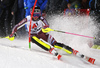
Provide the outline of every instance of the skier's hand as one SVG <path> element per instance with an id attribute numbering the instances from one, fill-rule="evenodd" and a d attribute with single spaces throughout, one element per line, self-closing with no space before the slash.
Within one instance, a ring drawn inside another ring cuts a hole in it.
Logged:
<path id="1" fill-rule="evenodd" d="M 7 38 L 11 41 L 13 41 L 16 35 L 16 33 L 13 33 Z"/>
<path id="2" fill-rule="evenodd" d="M 52 29 L 48 28 L 43 29 L 42 27 L 42 32 L 46 33 L 52 31 Z"/>
<path id="3" fill-rule="evenodd" d="M 45 25 L 44 27 L 43 25 L 43 29 L 49 28 L 49 25 Z"/>
<path id="4" fill-rule="evenodd" d="M 16 35 L 16 33 L 12 33 L 12 35 L 11 33 L 9 37 L 12 38 L 10 37 L 15 37 Z"/>

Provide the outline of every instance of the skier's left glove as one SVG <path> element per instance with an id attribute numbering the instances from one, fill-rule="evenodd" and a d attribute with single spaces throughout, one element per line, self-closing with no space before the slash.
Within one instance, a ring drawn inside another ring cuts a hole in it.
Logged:
<path id="1" fill-rule="evenodd" d="M 42 32 L 46 33 L 52 31 L 52 29 L 48 28 L 43 29 L 42 27 Z"/>
<path id="2" fill-rule="evenodd" d="M 42 32 L 45 33 L 50 32 L 48 31 L 49 25 L 45 25 L 44 27 L 43 25 Z"/>
<path id="3" fill-rule="evenodd" d="M 43 29 L 49 28 L 49 25 L 45 25 L 44 27 L 43 25 Z"/>

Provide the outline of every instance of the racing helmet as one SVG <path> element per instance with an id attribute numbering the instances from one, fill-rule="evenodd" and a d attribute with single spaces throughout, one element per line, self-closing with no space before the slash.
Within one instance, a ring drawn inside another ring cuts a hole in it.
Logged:
<path id="1" fill-rule="evenodd" d="M 41 16 L 41 12 L 40 7 L 36 6 L 35 7 L 33 17 L 40 17 Z M 33 6 L 30 10 L 31 15 L 32 14 Z"/>

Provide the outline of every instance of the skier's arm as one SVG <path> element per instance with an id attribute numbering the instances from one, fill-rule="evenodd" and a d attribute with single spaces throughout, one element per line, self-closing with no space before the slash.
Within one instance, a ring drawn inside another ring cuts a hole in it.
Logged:
<path id="1" fill-rule="evenodd" d="M 45 18 L 40 19 L 43 21 L 43 25 L 42 32 L 46 33 L 51 31 L 48 31 L 49 25 Z"/>
<path id="2" fill-rule="evenodd" d="M 49 25 L 46 19 L 42 17 L 39 19 L 41 19 L 43 23 L 43 27 L 44 29 L 48 27 L 49 27 Z"/>
<path id="3" fill-rule="evenodd" d="M 11 37 L 13 37 L 17 31 L 19 29 L 24 26 L 27 22 L 27 18 L 24 18 L 23 20 L 16 25 L 15 26 L 12 30 L 12 32 L 10 36 Z"/>

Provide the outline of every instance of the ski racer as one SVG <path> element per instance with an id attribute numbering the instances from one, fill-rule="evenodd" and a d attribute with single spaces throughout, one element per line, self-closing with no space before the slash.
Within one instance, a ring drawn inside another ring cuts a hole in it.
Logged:
<path id="1" fill-rule="evenodd" d="M 48 32 L 50 31 L 46 30 L 48 31 L 44 31 L 49 28 L 49 24 L 47 23 L 46 19 L 41 16 L 41 11 L 39 7 L 35 7 L 34 13 L 32 17 L 31 28 L 31 33 L 30 31 L 31 35 L 30 38 L 31 36 L 31 42 L 36 44 L 43 49 L 50 52 L 52 54 L 58 58 L 58 61 L 62 56 L 59 54 L 58 53 L 54 48 L 62 49 L 63 50 L 69 54 L 73 54 L 78 56 L 82 58 L 84 58 L 84 57 L 83 53 L 81 56 L 79 53 L 79 52 L 75 50 L 68 46 L 58 42 L 53 38 L 55 37 L 52 37 Z M 16 25 L 15 26 L 12 31 L 12 34 L 8 37 L 12 38 L 11 37 L 15 36 L 15 34 L 17 31 L 19 29 L 27 23 L 28 30 L 29 30 L 30 22 L 30 16 L 30 15 L 26 17 L 28 18 L 25 18 L 20 22 Z M 51 46 L 47 44 L 48 43 L 52 45 L 54 47 L 51 47 Z M 30 11 L 32 14 L 32 7 Z M 88 60 L 90 60 L 89 57 Z M 47 43 L 45 43 L 46 41 Z M 94 63 L 93 61 L 92 63 Z"/>

